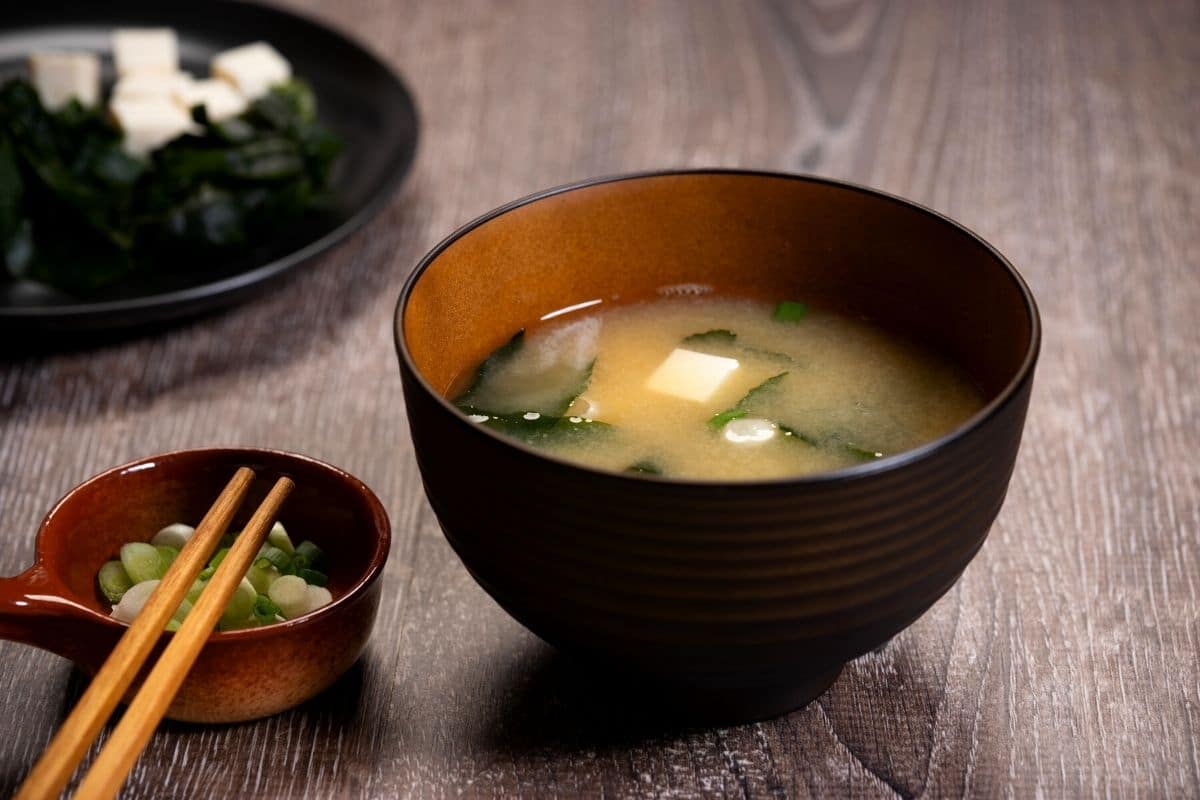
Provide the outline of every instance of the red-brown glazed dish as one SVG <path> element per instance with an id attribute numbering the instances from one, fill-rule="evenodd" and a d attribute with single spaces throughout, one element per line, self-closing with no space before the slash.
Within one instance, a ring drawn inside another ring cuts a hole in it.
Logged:
<path id="1" fill-rule="evenodd" d="M 1018 450 L 1040 342 L 1040 325 L 1034 299 L 1015 269 L 991 246 L 953 221 L 905 200 L 850 184 L 793 175 L 701 169 L 601 179 L 556 189 L 505 206 L 465 226 L 437 246 L 413 272 L 398 302 L 395 335 L 410 425 L 426 493 L 448 539 L 474 577 L 507 611 L 544 639 L 587 660 L 622 670 L 662 688 L 710 719 L 727 722 L 768 717 L 801 706 L 824 691 L 847 661 L 883 643 L 922 614 L 953 584 L 982 544 L 1002 504 Z M 795 299 L 864 316 L 943 352 L 966 370 L 985 395 L 986 406 L 958 429 L 919 448 L 861 466 L 793 479 L 721 482 L 642 477 L 600 471 L 547 456 L 468 421 L 446 400 L 457 378 L 519 330 L 549 311 L 596 299 L 609 303 L 652 297 L 661 286 L 701 283 L 732 294 Z"/>
<path id="2" fill-rule="evenodd" d="M 136 538 L 147 539 L 166 524 L 181 521 L 196 525 L 239 466 L 250 466 L 258 475 L 232 524 L 235 530 L 245 523 L 278 476 L 287 475 L 297 483 L 279 515 L 297 540 L 310 539 L 326 552 L 333 603 L 306 616 L 262 628 L 216 633 L 207 642 L 167 714 L 174 719 L 199 722 L 231 722 L 267 716 L 299 704 L 328 687 L 353 664 L 368 640 L 379 603 L 380 585 L 377 580 L 388 555 L 391 525 L 379 500 L 361 481 L 335 467 L 304 456 L 266 449 L 214 448 L 179 451 L 145 458 L 104 472 L 73 488 L 46 516 L 38 533 L 35 564 L 21 575 L 0 579 L 0 637 L 30 644 L 61 654 L 89 672 L 97 670 L 127 627 L 109 617 L 110 606 L 97 591 L 96 572 L 123 544 Z M 274 674 L 286 673 L 286 680 L 263 681 L 264 667 Z M 152 658 L 156 658 L 171 634 L 164 633 Z"/>

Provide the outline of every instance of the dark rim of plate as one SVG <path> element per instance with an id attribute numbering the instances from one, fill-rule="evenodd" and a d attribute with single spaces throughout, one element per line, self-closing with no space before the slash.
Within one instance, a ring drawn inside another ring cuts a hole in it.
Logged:
<path id="1" fill-rule="evenodd" d="M 180 289 L 134 297 L 91 302 L 22 306 L 0 306 L 0 319 L 46 318 L 67 319 L 117 312 L 165 307 L 236 292 L 280 274 L 328 249 L 351 234 L 376 215 L 389 200 L 410 170 L 415 158 L 420 135 L 420 115 L 413 94 L 398 74 L 370 48 L 342 30 L 301 13 L 245 0 L 236 3 L 223 0 L 227 5 L 245 7 L 263 15 L 287 18 L 292 23 L 307 27 L 322 35 L 334 37 L 358 50 L 382 72 L 390 76 L 395 88 L 413 111 L 413 136 L 407 147 L 398 149 L 386 172 L 387 176 L 368 201 L 347 219 L 323 236 L 295 250 L 261 265 L 222 279 Z"/>
<path id="2" fill-rule="evenodd" d="M 465 426 L 481 435 L 490 437 L 529 456 L 554 463 L 565 469 L 578 470 L 598 479 L 642 482 L 646 481 L 692 487 L 777 488 L 821 484 L 858 479 L 898 469 L 924 459 L 975 430 L 1010 402 L 1031 378 L 1040 350 L 1042 325 L 1036 302 L 1026 282 L 1014 266 L 995 247 L 969 228 L 941 213 L 913 201 L 859 184 L 818 176 L 762 170 L 727 168 L 686 168 L 639 172 L 594 178 L 546 189 L 505 204 L 463 225 L 440 242 L 423 257 L 404 284 L 394 313 L 393 330 L 395 348 L 406 366 L 421 387 Z M 403 336 L 404 311 L 413 289 L 425 271 L 442 253 L 463 236 L 493 219 L 520 207 L 560 194 L 602 184 L 649 178 L 705 174 L 718 174 L 791 180 L 820 184 L 869 195 L 916 210 L 949 225 L 978 244 L 1002 264 L 1024 300 L 1031 327 L 1030 342 L 1021 365 L 1006 386 L 985 406 L 953 430 L 920 446 L 870 462 L 832 470 L 791 477 L 750 480 L 725 480 L 669 477 L 644 474 L 632 475 L 588 466 L 547 454 L 509 437 L 471 422 L 429 384 L 414 363 Z"/>

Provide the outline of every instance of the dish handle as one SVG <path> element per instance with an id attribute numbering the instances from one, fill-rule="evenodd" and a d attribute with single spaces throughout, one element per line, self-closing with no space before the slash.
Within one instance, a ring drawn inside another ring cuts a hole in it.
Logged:
<path id="1" fill-rule="evenodd" d="M 42 648 L 67 658 L 85 667 L 94 667 L 93 662 L 98 649 L 108 652 L 104 646 L 110 638 L 94 618 L 95 612 L 58 594 L 44 565 L 36 564 L 23 573 L 10 577 L 0 577 L 0 638 Z"/>

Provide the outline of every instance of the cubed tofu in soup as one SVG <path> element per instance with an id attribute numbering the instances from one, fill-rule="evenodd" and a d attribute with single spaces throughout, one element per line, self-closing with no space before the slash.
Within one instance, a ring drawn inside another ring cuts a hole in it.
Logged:
<path id="1" fill-rule="evenodd" d="M 192 84 L 194 80 L 190 73 L 182 71 L 174 72 L 154 72 L 144 71 L 130 73 L 118 79 L 112 90 L 112 98 L 172 97 Z"/>
<path id="2" fill-rule="evenodd" d="M 701 402 L 709 400 L 731 374 L 738 369 L 739 362 L 735 359 L 696 352 L 681 348 L 675 348 L 647 380 L 646 388 L 655 392 L 671 395 L 679 398 Z"/>
<path id="3" fill-rule="evenodd" d="M 32 81 L 43 104 L 51 110 L 59 109 L 75 98 L 85 106 L 95 106 L 100 100 L 100 70 L 99 59 L 94 54 L 78 52 L 38 52 L 32 54 L 29 61 Z"/>
<path id="4" fill-rule="evenodd" d="M 123 76 L 137 72 L 175 73 L 179 71 L 178 43 L 175 31 L 169 28 L 132 28 L 115 30 L 112 39 L 113 55 L 118 76 Z"/>
<path id="5" fill-rule="evenodd" d="M 271 87 L 288 80 L 291 76 L 291 65 L 281 54 L 266 42 L 255 42 L 219 53 L 212 60 L 211 71 L 214 76 L 228 82 L 250 100 L 256 99 L 267 93 Z"/>
<path id="6" fill-rule="evenodd" d="M 189 112 L 170 97 L 134 97 L 114 99 L 110 105 L 112 114 L 125 135 L 123 142 L 127 151 L 136 155 L 143 155 L 192 130 L 193 124 Z"/>
<path id="7" fill-rule="evenodd" d="M 247 100 L 239 91 L 224 81 L 216 79 L 208 79 L 193 82 L 176 90 L 173 95 L 176 101 L 184 108 L 189 110 L 197 106 L 205 106 L 209 120 L 217 122 L 239 115 L 247 108 Z"/>

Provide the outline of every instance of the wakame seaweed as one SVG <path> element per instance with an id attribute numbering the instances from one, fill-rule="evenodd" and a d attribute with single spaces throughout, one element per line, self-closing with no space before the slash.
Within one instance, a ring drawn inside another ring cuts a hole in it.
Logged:
<path id="1" fill-rule="evenodd" d="M 689 349 L 709 354 L 730 357 L 753 356 L 775 361 L 794 366 L 799 366 L 798 361 L 788 354 L 759 348 L 741 343 L 736 333 L 727 329 L 714 329 L 686 336 L 680 342 Z"/>
<path id="2" fill-rule="evenodd" d="M 485 395 L 488 381 L 518 355 L 524 346 L 524 329 L 521 329 L 504 344 L 491 353 L 477 369 L 468 388 L 453 401 L 456 407 L 465 414 L 475 417 L 478 423 L 531 444 L 538 444 L 565 440 L 611 430 L 612 426 L 603 422 L 565 414 L 575 399 L 585 391 L 590 381 L 595 361 L 590 362 L 554 404 L 551 413 L 524 411 L 504 413 L 494 411 L 481 404 L 481 395 Z"/>
<path id="3" fill-rule="evenodd" d="M 683 344 L 709 344 L 714 343 L 727 344 L 731 344 L 735 342 L 737 338 L 737 334 L 727 329 L 712 329 L 707 331 L 686 336 L 682 341 Z"/>
<path id="4" fill-rule="evenodd" d="M 240 116 L 218 123 L 209 121 L 202 106 L 192 111 L 197 132 L 185 134 L 141 159 L 122 150 L 122 135 L 99 108 L 85 108 L 74 100 L 58 112 L 47 111 L 30 82 L 14 78 L 0 87 L 0 253 L 6 273 L 13 278 L 28 278 L 84 295 L 140 270 L 165 271 L 197 267 L 238 249 L 255 245 L 332 203 L 327 180 L 343 142 L 316 121 L 316 100 L 308 86 L 298 79 L 275 87 Z"/>
<path id="5" fill-rule="evenodd" d="M 594 357 L 584 369 L 580 371 L 573 385 L 563 393 L 555 409 L 556 414 L 563 415 L 571 406 L 586 390 L 590 384 L 596 361 Z"/>
<path id="6" fill-rule="evenodd" d="M 599 421 L 575 417 L 548 416 L 532 413 L 494 414 L 473 410 L 469 413 L 488 417 L 479 424 L 533 445 L 567 441 L 580 437 L 590 436 L 607 432 L 613 429 L 611 425 Z"/>
<path id="7" fill-rule="evenodd" d="M 783 423 L 776 420 L 771 420 L 786 438 L 792 439 L 813 447 L 838 450 L 860 461 L 870 461 L 882 457 L 882 453 L 868 449 L 849 440 L 845 434 L 839 432 L 817 435 Z M 752 404 L 766 394 L 776 389 L 780 383 L 789 373 L 783 372 L 768 378 L 748 391 L 735 406 L 715 414 L 708 421 L 708 426 L 714 430 L 721 430 L 731 421 L 745 417 L 753 412 Z"/>
<path id="8" fill-rule="evenodd" d="M 469 386 L 454 401 L 459 408 L 469 413 L 474 410 L 478 395 L 491 374 L 492 375 L 510 361 L 524 347 L 524 328 L 515 333 L 510 339 L 491 353 L 478 367 Z"/>
<path id="9" fill-rule="evenodd" d="M 708 421 L 708 425 L 715 430 L 720 430 L 730 421 L 744 417 L 748 414 L 747 406 L 762 395 L 773 390 L 783 378 L 790 374 L 786 371 L 770 377 L 753 387 L 731 408 L 714 414 Z"/>

